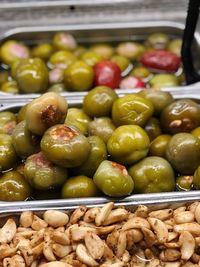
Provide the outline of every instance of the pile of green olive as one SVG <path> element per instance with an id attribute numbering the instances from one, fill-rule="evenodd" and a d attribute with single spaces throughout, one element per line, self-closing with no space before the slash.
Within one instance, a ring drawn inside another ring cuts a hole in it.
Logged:
<path id="1" fill-rule="evenodd" d="M 42 93 L 51 91 L 55 92 L 76 91 L 87 91 L 96 86 L 108 86 L 114 89 L 119 88 L 128 89 L 158 87 L 169 87 L 178 86 L 184 84 L 184 75 L 182 71 L 180 56 L 181 45 L 182 41 L 177 38 L 173 39 L 163 33 L 154 33 L 150 35 L 142 42 L 126 41 L 114 44 L 106 43 L 101 43 L 89 45 L 79 45 L 75 39 L 71 34 L 64 32 L 57 32 L 49 43 L 40 43 L 36 45 L 27 45 L 15 40 L 7 40 L 0 45 L 0 63 L 1 67 L 0 76 L 0 91 L 13 94 Z"/>
<path id="2" fill-rule="evenodd" d="M 152 89 L 140 91 L 134 94 L 130 94 L 120 97 L 110 87 L 99 86 L 92 89 L 83 99 L 82 107 L 69 107 L 65 98 L 54 92 L 47 92 L 21 108 L 17 114 L 7 111 L 0 111 L 0 200 L 5 201 L 23 200 L 32 198 L 37 199 L 59 198 L 90 197 L 105 195 L 113 197 L 120 197 L 140 193 L 168 192 L 178 190 L 200 189 L 200 106 L 195 101 L 188 99 L 174 100 L 170 93 Z"/>

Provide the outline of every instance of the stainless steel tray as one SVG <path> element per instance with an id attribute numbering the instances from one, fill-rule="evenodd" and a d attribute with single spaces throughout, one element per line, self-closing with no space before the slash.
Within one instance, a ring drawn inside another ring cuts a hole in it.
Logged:
<path id="1" fill-rule="evenodd" d="M 15 39 L 24 42 L 28 44 L 34 44 L 43 42 L 50 41 L 55 33 L 55 32 L 60 31 L 66 31 L 74 35 L 74 36 L 80 44 L 85 44 L 85 45 L 93 43 L 104 42 L 114 43 L 122 41 L 139 41 L 144 40 L 145 37 L 151 33 L 160 31 L 164 33 L 168 34 L 172 37 L 177 37 L 181 38 L 183 33 L 184 28 L 184 24 L 179 22 L 171 21 L 143 21 L 145 22 L 117 23 L 92 24 L 57 26 L 25 27 L 15 28 L 4 33 L 0 35 L 0 43 L 1 43 L 8 39 Z M 200 56 L 200 35 L 197 31 L 195 35 L 194 46 L 194 52 L 196 56 L 196 64 L 199 65 L 198 59 Z M 65 95 L 79 95 L 84 94 L 84 92 L 66 92 Z M 0 92 L 0 96 L 5 97 L 12 97 L 14 96 L 9 94 Z M 175 90 L 175 88 L 167 88 L 167 90 Z M 32 97 L 39 96 L 36 94 L 31 94 Z M 26 97 L 26 95 L 22 95 Z"/>

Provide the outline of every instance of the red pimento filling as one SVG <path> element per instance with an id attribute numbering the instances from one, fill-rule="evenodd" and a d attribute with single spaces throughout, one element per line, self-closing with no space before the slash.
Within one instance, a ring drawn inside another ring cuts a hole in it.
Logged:
<path id="1" fill-rule="evenodd" d="M 39 153 L 32 155 L 31 158 L 38 167 L 52 167 L 53 165 L 46 157 L 42 152 L 39 152 Z"/>
<path id="2" fill-rule="evenodd" d="M 122 165 L 115 162 L 112 162 L 112 166 L 116 169 L 118 170 L 122 173 L 127 176 L 128 174 L 128 173 L 125 167 Z"/>
<path id="3" fill-rule="evenodd" d="M 71 128 L 65 125 L 61 125 L 51 130 L 50 134 L 53 139 L 57 140 L 68 141 L 74 138 L 74 137 L 79 135 L 79 133 Z"/>

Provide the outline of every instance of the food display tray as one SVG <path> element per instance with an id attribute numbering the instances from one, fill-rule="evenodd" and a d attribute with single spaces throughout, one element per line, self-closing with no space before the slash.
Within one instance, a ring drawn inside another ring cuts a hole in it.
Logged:
<path id="1" fill-rule="evenodd" d="M 181 38 L 183 33 L 184 28 L 184 24 L 179 22 L 171 21 L 142 21 L 138 22 L 110 23 L 106 23 L 75 25 L 56 26 L 26 27 L 14 28 L 11 30 L 9 30 L 0 35 L 0 44 L 9 39 L 14 39 L 25 43 L 31 45 L 33 45 L 44 42 L 49 42 L 52 38 L 55 33 L 59 31 L 66 31 L 70 33 L 74 36 L 78 43 L 86 45 L 105 42 L 113 44 L 117 42 L 128 41 L 142 41 L 150 34 L 156 32 L 162 32 L 167 34 L 172 37 Z M 198 66 L 198 59 L 200 56 L 200 35 L 197 31 L 194 38 L 194 46 L 193 51 L 195 55 L 196 60 L 195 64 Z M 67 92 L 63 95 L 75 95 L 75 96 L 84 94 L 84 92 Z M 12 95 L 6 93 L 0 92 L 0 96 L 7 98 Z M 39 94 L 29 94 L 28 97 L 37 97 Z M 167 88 L 167 90 L 175 90 L 175 88 Z M 28 96 L 23 94 L 26 98 Z"/>

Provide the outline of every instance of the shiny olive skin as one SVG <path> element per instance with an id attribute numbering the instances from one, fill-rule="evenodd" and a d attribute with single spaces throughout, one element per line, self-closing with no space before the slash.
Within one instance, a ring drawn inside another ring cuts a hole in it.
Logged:
<path id="1" fill-rule="evenodd" d="M 93 177 L 94 174 L 98 167 L 102 161 L 107 159 L 107 150 L 106 146 L 104 142 L 100 137 L 96 136 L 91 136 L 87 138 L 90 144 L 91 148 L 91 149 L 87 159 L 82 165 L 77 168 L 74 169 L 74 173 L 81 174 L 85 175 L 89 177 Z"/>
<path id="2" fill-rule="evenodd" d="M 150 86 L 154 88 L 159 88 L 170 87 L 174 87 L 179 85 L 179 81 L 177 77 L 173 74 L 163 73 L 158 74 L 154 75 L 152 79 L 149 82 Z"/>
<path id="3" fill-rule="evenodd" d="M 76 49 L 77 48 L 77 44 L 75 39 L 71 34 L 64 32 L 59 32 L 55 34 L 53 38 L 53 46 L 58 50 L 72 50 L 72 51 Z"/>
<path id="4" fill-rule="evenodd" d="M 40 140 L 40 138 L 29 131 L 28 129 L 25 121 L 20 121 L 22 122 L 18 123 L 12 134 L 12 143 L 14 147 L 16 152 L 20 157 L 25 158 L 39 151 L 40 150 L 39 146 Z"/>
<path id="5" fill-rule="evenodd" d="M 76 108 L 69 108 L 67 114 L 65 121 L 66 125 L 68 123 L 75 126 L 76 127 L 80 130 L 82 134 L 86 135 L 88 132 L 88 126 L 91 119 L 83 110 L 84 109 Z"/>
<path id="6" fill-rule="evenodd" d="M 170 40 L 169 39 L 168 35 L 163 33 L 157 32 L 158 33 L 153 33 L 150 35 L 148 37 L 145 43 L 146 43 L 146 45 L 154 49 L 161 50 L 162 50 L 166 49 L 168 45 Z"/>
<path id="7" fill-rule="evenodd" d="M 189 133 L 179 133 L 174 135 L 173 135 L 169 142 L 167 146 L 166 155 L 167 160 L 168 160 L 176 171 L 181 174 L 186 175 L 193 175 L 193 174 L 196 169 L 200 164 L 200 140 L 196 137 Z"/>
<path id="8" fill-rule="evenodd" d="M 166 107 L 162 112 L 160 120 L 161 122 L 162 127 L 166 132 L 174 134 L 176 133 L 183 132 L 189 132 L 196 128 L 200 125 L 200 107 L 197 103 L 192 100 L 188 99 L 183 99 L 175 101 Z"/>
<path id="9" fill-rule="evenodd" d="M 115 126 L 112 121 L 109 117 L 100 117 L 95 119 L 88 124 L 88 133 L 90 136 L 94 136 L 94 135 L 98 136 L 106 143 L 107 143 L 109 139 L 116 127 Z"/>
<path id="10" fill-rule="evenodd" d="M 60 186 L 66 181 L 68 174 L 66 169 L 62 167 L 56 165 L 49 161 L 46 157 L 42 152 L 39 152 L 39 153 L 31 155 L 26 159 L 24 167 L 24 176 L 31 186 L 37 189 L 45 190 L 53 187 L 57 187 Z"/>
<path id="11" fill-rule="evenodd" d="M 96 197 L 99 193 L 97 186 L 95 184 L 92 179 L 86 176 L 82 175 L 78 176 L 70 177 L 65 183 L 62 188 L 62 198 L 73 198 L 92 197 Z"/>
<path id="12" fill-rule="evenodd" d="M 193 176 L 184 176 L 182 175 L 176 178 L 176 187 L 178 191 L 190 191 L 192 189 L 193 185 Z"/>
<path id="13" fill-rule="evenodd" d="M 158 119 L 154 117 L 151 117 L 148 121 L 144 127 L 144 129 L 148 135 L 151 142 L 153 140 L 160 135 L 161 135 L 162 131 L 160 125 L 160 123 Z"/>
<path id="14" fill-rule="evenodd" d="M 19 42 L 14 40 L 8 40 L 1 46 L 0 51 L 0 55 L 1 61 L 5 64 L 10 65 L 15 61 L 19 59 L 25 59 L 30 57 L 30 53 L 28 48 L 26 46 Z"/>
<path id="15" fill-rule="evenodd" d="M 54 84 L 49 87 L 47 91 L 48 92 L 52 92 L 59 93 L 67 91 L 66 90 L 66 88 L 64 84 L 62 83 L 57 83 L 59 84 Z"/>
<path id="16" fill-rule="evenodd" d="M 132 179 L 124 166 L 112 161 L 105 160 L 103 161 L 102 161 L 95 173 L 93 178 L 94 182 L 101 191 L 106 195 L 113 197 L 117 197 L 124 196 L 128 195 L 132 193 L 134 187 L 134 183 Z"/>
<path id="17" fill-rule="evenodd" d="M 151 76 L 151 73 L 148 68 L 141 66 L 138 66 L 134 67 L 130 74 L 132 76 L 140 78 L 145 79 Z"/>
<path id="18" fill-rule="evenodd" d="M 120 43 L 116 48 L 116 52 L 120 55 L 126 57 L 131 60 L 135 60 L 139 58 L 143 53 L 145 51 L 145 47 L 142 44 L 134 42 L 122 42 L 124 43 Z"/>
<path id="19" fill-rule="evenodd" d="M 200 126 L 196 128 L 191 131 L 191 134 L 196 137 L 200 139 Z"/>
<path id="20" fill-rule="evenodd" d="M 24 59 L 19 61 L 15 64 L 13 68 L 12 73 L 14 73 L 14 77 L 13 77 L 16 81 L 20 91 L 23 93 L 39 93 L 43 92 L 47 89 L 48 83 L 48 70 L 44 62 L 39 58 L 31 58 L 29 59 Z"/>
<path id="21" fill-rule="evenodd" d="M 114 52 L 114 50 L 112 46 L 108 44 L 96 44 L 92 46 L 91 45 L 90 50 L 94 51 L 94 52 L 102 57 L 103 57 L 104 60 L 107 60 L 111 58 Z"/>
<path id="22" fill-rule="evenodd" d="M 64 97 L 60 95 L 53 92 L 48 92 L 33 100 L 28 105 L 26 112 L 26 119 L 27 127 L 30 131 L 34 133 L 34 134 L 41 135 L 45 132 L 45 130 L 52 126 L 56 124 L 63 123 L 67 114 L 68 106 L 67 102 Z"/>
<path id="23" fill-rule="evenodd" d="M 14 148 L 12 144 L 12 138 L 10 135 L 4 134 L 0 134 L 0 172 L 3 171 L 7 170 L 11 168 L 17 163 L 18 159 L 17 155 Z"/>
<path id="24" fill-rule="evenodd" d="M 136 94 L 143 97 L 148 100 L 151 101 L 154 107 L 154 115 L 159 116 L 163 109 L 174 101 L 172 94 L 171 94 L 168 92 L 163 91 L 159 90 L 151 89 L 150 88 L 147 90 L 142 90 Z"/>
<path id="25" fill-rule="evenodd" d="M 91 66 L 93 66 L 97 63 L 103 60 L 104 58 L 100 55 L 96 53 L 93 51 L 87 51 L 81 55 L 80 59 L 86 63 L 87 64 Z"/>
<path id="26" fill-rule="evenodd" d="M 7 111 L 3 111 L 5 112 L 0 112 L 0 134 L 7 134 L 11 135 L 16 126 L 16 117 L 14 113 Z"/>
<path id="27" fill-rule="evenodd" d="M 34 57 L 38 57 L 46 61 L 47 61 L 53 52 L 53 48 L 51 44 L 47 43 L 43 43 L 41 44 L 36 45 L 38 46 L 33 47 L 33 49 L 31 51 L 32 56 Z"/>
<path id="28" fill-rule="evenodd" d="M 58 51 L 51 55 L 51 57 L 49 59 L 49 63 L 52 68 L 57 68 L 64 69 L 68 68 L 71 64 L 77 60 L 76 56 L 72 53 L 68 51 L 66 51 L 60 50 L 62 51 Z"/>
<path id="29" fill-rule="evenodd" d="M 1 86 L 0 91 L 11 94 L 17 94 L 19 93 L 19 89 L 17 85 L 16 81 L 12 80 L 13 81 L 8 81 L 4 82 Z"/>
<path id="30" fill-rule="evenodd" d="M 83 54 L 89 50 L 85 47 L 83 46 L 78 46 L 73 52 L 73 53 L 76 57 L 80 59 Z"/>
<path id="31" fill-rule="evenodd" d="M 150 143 L 149 154 L 151 156 L 157 156 L 165 158 L 166 156 L 166 151 L 169 140 L 170 142 L 171 136 L 166 134 L 162 134 L 158 136 Z"/>
<path id="32" fill-rule="evenodd" d="M 58 165 L 64 167 L 76 167 L 81 165 L 88 157 L 91 148 L 88 139 L 82 134 L 81 134 L 79 130 L 73 126 L 65 124 L 59 124 L 54 126 L 53 126 L 46 131 L 43 136 L 40 145 L 41 149 L 49 160 Z"/>
<path id="33" fill-rule="evenodd" d="M 17 114 L 17 123 L 21 122 L 21 121 L 25 120 L 26 116 L 26 112 L 28 105 L 28 104 L 24 105 L 20 108 L 20 109 Z"/>
<path id="34" fill-rule="evenodd" d="M 168 49 L 169 51 L 174 53 L 179 56 L 181 55 L 182 39 L 175 39 L 171 41 L 170 42 L 168 46 Z"/>
<path id="35" fill-rule="evenodd" d="M 87 65 L 85 62 L 81 61 L 77 61 L 73 63 L 64 71 L 64 79 L 66 87 L 70 90 L 79 91 L 89 90 L 92 87 L 94 79 L 94 72 L 91 66 Z"/>
<path id="36" fill-rule="evenodd" d="M 148 152 L 149 148 L 150 142 L 149 138 L 147 134 L 140 126 L 134 125 L 124 125 L 117 128 L 116 129 L 111 136 L 108 141 L 107 146 L 108 152 L 111 156 L 113 160 L 118 162 L 122 164 L 132 164 L 138 161 L 146 156 Z"/>
<path id="37" fill-rule="evenodd" d="M 144 126 L 152 115 L 154 111 L 153 104 L 147 99 L 141 97 L 135 94 L 129 94 L 131 95 L 126 95 L 117 99 L 113 104 L 112 109 L 112 118 L 115 125 L 120 126 L 120 125 L 135 124 L 140 126 Z"/>
<path id="38" fill-rule="evenodd" d="M 114 55 L 110 60 L 114 63 L 118 65 L 121 70 L 121 72 L 125 71 L 129 66 L 130 64 L 130 60 L 126 57 L 119 55 Z"/>
<path id="39" fill-rule="evenodd" d="M 137 193 L 148 193 L 167 192 L 174 191 L 175 187 L 175 178 L 173 169 L 167 160 L 164 159 L 160 157 L 151 156 L 153 157 L 149 157 L 145 158 L 138 163 L 129 168 L 129 173 L 131 176 L 134 182 L 135 187 L 134 188 L 134 192 Z"/>
<path id="40" fill-rule="evenodd" d="M 106 86 L 97 86 L 88 92 L 88 94 L 84 97 L 83 104 L 83 109 L 88 116 L 93 117 L 99 117 L 106 116 L 110 115 L 112 108 L 112 106 L 114 102 L 118 97 L 117 93 L 115 92 L 110 88 Z"/>
<path id="41" fill-rule="evenodd" d="M 193 184 L 195 188 L 199 190 L 200 188 L 200 167 L 199 165 L 195 171 L 193 179 Z"/>
<path id="42" fill-rule="evenodd" d="M 5 70 L 2 70 L 0 73 L 0 87 L 1 87 L 3 83 L 7 82 L 9 77 L 9 72 Z"/>
<path id="43" fill-rule="evenodd" d="M 31 188 L 23 176 L 19 172 L 15 171 L 9 171 L 0 176 L 0 201 L 21 201 L 25 200 L 29 197 L 31 196 Z"/>

